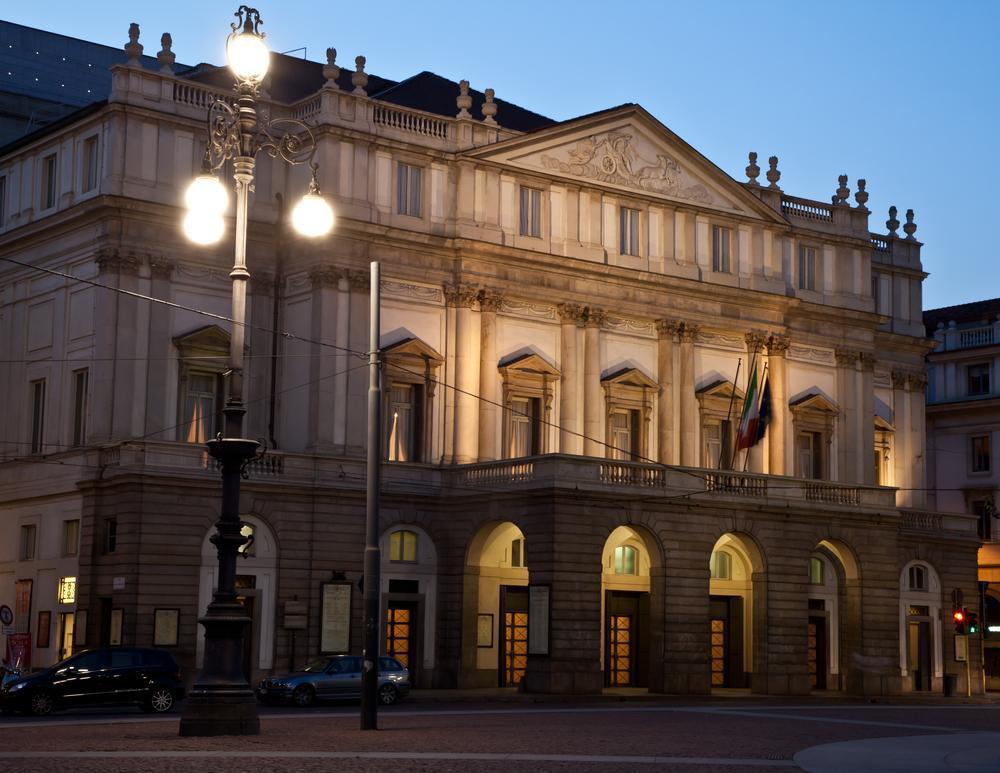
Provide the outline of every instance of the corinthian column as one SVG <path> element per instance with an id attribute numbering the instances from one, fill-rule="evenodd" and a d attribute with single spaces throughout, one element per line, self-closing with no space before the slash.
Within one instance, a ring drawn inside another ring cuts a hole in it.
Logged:
<path id="1" fill-rule="evenodd" d="M 861 483 L 864 479 L 858 477 L 859 439 L 856 429 L 857 425 L 856 415 L 860 407 L 856 400 L 857 390 L 855 386 L 858 354 L 855 350 L 837 348 L 835 352 L 837 367 L 837 398 L 840 412 L 837 419 L 837 481 Z"/>
<path id="2" fill-rule="evenodd" d="M 789 346 L 788 337 L 780 335 L 771 335 L 767 341 L 768 365 L 771 390 L 772 417 L 770 426 L 767 431 L 768 441 L 769 475 L 786 475 L 787 426 L 788 406 L 786 365 L 785 354 Z"/>
<path id="3" fill-rule="evenodd" d="M 694 358 L 694 341 L 699 330 L 699 326 L 684 322 L 680 332 L 680 427 L 680 463 L 684 466 L 699 466 L 699 457 L 697 443 L 699 413 L 695 391 Z"/>
<path id="4" fill-rule="evenodd" d="M 502 296 L 494 292 L 484 292 L 480 299 L 481 345 L 479 388 L 480 399 L 479 404 L 479 461 L 487 461 L 496 459 L 501 430 L 497 419 L 499 398 L 498 389 L 498 364 L 496 350 L 496 315 L 502 302 Z"/>
<path id="5" fill-rule="evenodd" d="M 762 360 L 763 350 L 767 340 L 767 335 L 759 331 L 750 331 L 745 334 L 744 339 L 747 346 L 748 361 L 747 372 L 747 387 L 749 391 L 749 381 L 752 372 L 751 368 L 756 367 L 758 378 L 758 397 L 763 385 L 764 371 L 764 364 Z M 763 472 L 763 444 L 759 443 L 749 448 L 746 453 L 748 458 L 743 468 L 751 472 Z"/>
<path id="6" fill-rule="evenodd" d="M 894 484 L 898 489 L 896 499 L 897 506 L 910 506 L 912 492 L 907 489 L 913 488 L 911 462 L 912 450 L 910 445 L 911 435 L 911 425 L 910 396 L 907 390 L 907 372 L 898 370 L 892 372 L 894 433 L 894 443 L 893 452 L 895 476 Z"/>
<path id="7" fill-rule="evenodd" d="M 658 461 L 663 464 L 673 464 L 676 457 L 674 447 L 675 436 L 674 417 L 674 373 L 673 362 L 674 350 L 682 325 L 676 320 L 661 319 L 656 321 L 656 328 L 658 333 L 657 364 L 658 395 L 656 424 L 657 436 Z"/>
<path id="8" fill-rule="evenodd" d="M 926 432 L 925 393 L 927 382 L 926 375 L 921 372 L 909 373 L 907 384 L 910 394 L 911 418 L 910 452 L 911 470 L 911 492 L 910 502 L 912 507 L 921 508 L 926 507 L 926 493 L 923 489 L 927 488 L 926 475 Z"/>
<path id="9" fill-rule="evenodd" d="M 859 377 L 858 424 L 859 430 L 858 435 L 859 481 L 867 485 L 875 485 L 874 471 L 874 419 L 875 415 L 874 400 L 874 381 L 873 374 L 875 359 L 871 353 L 861 352 L 858 359 L 859 369 Z M 921 411 L 924 404 L 921 400 Z"/>
<path id="10" fill-rule="evenodd" d="M 606 456 L 605 446 L 603 442 L 604 434 L 603 420 L 604 416 L 604 400 L 601 385 L 600 344 L 600 329 L 606 318 L 605 312 L 588 307 L 585 324 L 584 406 L 584 455 L 600 457 Z"/>
<path id="11" fill-rule="evenodd" d="M 446 302 L 456 309 L 455 344 L 455 382 L 454 435 L 455 439 L 453 460 L 455 464 L 465 464 L 475 462 L 478 456 L 479 414 L 480 349 L 481 335 L 480 315 L 473 310 L 478 300 L 478 289 L 467 285 L 446 287 Z"/>
<path id="12" fill-rule="evenodd" d="M 559 452 L 565 454 L 582 454 L 584 447 L 579 411 L 579 376 L 578 331 L 585 321 L 585 310 L 582 306 L 571 304 L 559 304 L 558 311 L 561 322 L 561 370 L 559 414 L 560 439 Z"/>

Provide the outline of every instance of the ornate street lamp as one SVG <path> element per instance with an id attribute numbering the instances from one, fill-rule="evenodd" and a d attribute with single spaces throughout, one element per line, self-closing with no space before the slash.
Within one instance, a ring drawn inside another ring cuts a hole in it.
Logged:
<path id="1" fill-rule="evenodd" d="M 236 204 L 235 231 L 235 261 L 232 273 L 232 326 L 223 431 L 206 444 L 211 455 L 218 460 L 222 477 L 221 513 L 211 540 L 217 547 L 219 564 L 217 587 L 204 616 L 199 619 L 205 630 L 204 667 L 187 699 L 180 723 L 180 735 L 198 736 L 259 734 L 259 722 L 254 694 L 243 674 L 243 636 L 249 621 L 235 593 L 236 558 L 246 538 L 240 534 L 240 481 L 248 463 L 259 453 L 259 442 L 243 437 L 243 374 L 246 283 L 250 276 L 246 266 L 248 201 L 254 178 L 255 158 L 260 151 L 293 164 L 308 163 L 313 175 L 307 193 L 293 210 L 293 224 L 304 236 L 317 237 L 330 233 L 334 222 L 334 213 L 319 191 L 317 180 L 318 165 L 313 162 L 316 141 L 309 127 L 297 120 L 282 118 L 261 122 L 257 109 L 260 84 L 268 70 L 270 54 L 259 29 L 261 22 L 258 10 L 240 5 L 227 42 L 227 56 L 235 81 L 235 100 L 215 100 L 208 112 L 208 140 L 201 173 L 190 185 L 185 195 L 187 211 L 182 228 L 191 241 L 205 245 L 218 242 L 226 232 L 223 218 L 230 196 L 215 174 L 228 161 L 232 162 Z"/>

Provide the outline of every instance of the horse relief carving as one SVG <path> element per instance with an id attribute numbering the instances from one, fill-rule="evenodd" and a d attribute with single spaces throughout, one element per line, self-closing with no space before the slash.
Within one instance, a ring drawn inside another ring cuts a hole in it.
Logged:
<path id="1" fill-rule="evenodd" d="M 581 140 L 567 152 L 566 160 L 543 154 L 540 161 L 549 170 L 610 183 L 650 191 L 674 197 L 705 203 L 712 203 L 712 196 L 702 184 L 685 184 L 681 170 L 676 161 L 665 153 L 657 153 L 655 163 L 641 157 L 632 145 L 632 135 L 621 132 L 609 132 Z"/>

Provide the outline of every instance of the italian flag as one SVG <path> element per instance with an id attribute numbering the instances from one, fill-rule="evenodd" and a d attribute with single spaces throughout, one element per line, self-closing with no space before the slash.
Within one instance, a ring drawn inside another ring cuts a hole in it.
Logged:
<path id="1" fill-rule="evenodd" d="M 759 410 L 757 369 L 755 365 L 751 375 L 743 406 L 737 438 L 737 450 L 748 449 L 758 441 L 757 432 L 760 415 Z"/>

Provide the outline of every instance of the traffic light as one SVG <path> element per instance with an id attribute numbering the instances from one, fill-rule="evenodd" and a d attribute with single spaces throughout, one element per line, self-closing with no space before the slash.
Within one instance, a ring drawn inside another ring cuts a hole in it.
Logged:
<path id="1" fill-rule="evenodd" d="M 968 614 L 964 608 L 956 608 L 953 612 L 953 619 L 956 635 L 966 635 L 966 626 Z"/>
<path id="2" fill-rule="evenodd" d="M 966 610 L 967 631 L 971 635 L 979 634 L 980 629 L 977 612 Z"/>

